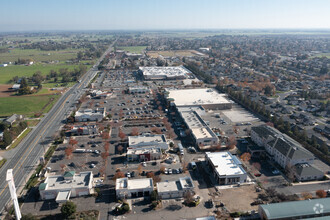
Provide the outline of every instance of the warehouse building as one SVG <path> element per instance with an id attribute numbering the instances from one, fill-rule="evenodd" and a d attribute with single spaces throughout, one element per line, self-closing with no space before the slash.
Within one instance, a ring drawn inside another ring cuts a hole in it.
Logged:
<path id="1" fill-rule="evenodd" d="M 69 198 L 88 195 L 92 193 L 93 183 L 93 175 L 91 171 L 85 172 L 81 172 L 78 174 L 75 173 L 75 171 L 69 171 L 65 172 L 63 176 L 61 175 L 48 176 L 43 183 L 39 184 L 39 190 L 40 196 L 42 200 L 56 199 L 56 202 L 60 203 L 69 200 Z"/>
<path id="2" fill-rule="evenodd" d="M 247 174 L 245 170 L 243 169 L 241 161 L 235 156 L 233 155 L 229 152 L 216 152 L 212 153 L 210 152 L 206 152 L 205 159 L 206 157 L 206 163 L 213 172 L 213 174 L 216 180 L 219 185 L 223 185 L 248 182 L 247 181 Z"/>
<path id="3" fill-rule="evenodd" d="M 233 101 L 228 100 L 227 95 L 218 93 L 217 91 L 211 88 L 203 88 L 199 89 L 166 89 L 166 93 L 167 99 L 171 105 L 178 107 L 186 107 L 201 106 L 206 109 L 222 110 L 227 109 L 231 109 Z"/>
<path id="4" fill-rule="evenodd" d="M 191 72 L 189 70 L 182 66 L 177 66 L 175 67 L 139 67 L 139 72 L 142 73 L 143 76 L 145 80 L 169 80 L 186 79 Z"/>
<path id="5" fill-rule="evenodd" d="M 330 219 L 330 198 L 324 198 L 320 199 L 314 199 L 298 201 L 276 203 L 260 205 L 258 211 L 259 215 L 262 220 L 282 220 L 305 219 Z"/>

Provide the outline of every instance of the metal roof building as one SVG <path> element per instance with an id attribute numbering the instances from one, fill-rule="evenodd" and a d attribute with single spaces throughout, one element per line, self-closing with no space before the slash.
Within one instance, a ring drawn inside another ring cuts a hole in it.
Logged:
<path id="1" fill-rule="evenodd" d="M 270 220 L 277 219 L 275 220 L 294 219 L 313 219 L 316 217 L 320 217 L 329 216 L 324 219 L 330 219 L 330 198 L 325 198 L 321 199 L 316 199 L 299 201 L 287 202 L 269 204 L 261 205 L 259 207 L 259 214 L 262 219 Z"/>

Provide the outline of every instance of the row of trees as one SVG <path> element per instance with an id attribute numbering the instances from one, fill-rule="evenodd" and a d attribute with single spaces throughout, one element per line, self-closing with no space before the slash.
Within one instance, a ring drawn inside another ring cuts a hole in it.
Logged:
<path id="1" fill-rule="evenodd" d="M 26 121 L 22 121 L 20 122 L 14 126 L 9 127 L 9 126 L 3 123 L 0 123 L 0 130 L 4 131 L 3 132 L 3 138 L 1 142 L 0 140 L 0 148 L 5 148 L 12 143 L 13 140 L 28 126 Z"/>

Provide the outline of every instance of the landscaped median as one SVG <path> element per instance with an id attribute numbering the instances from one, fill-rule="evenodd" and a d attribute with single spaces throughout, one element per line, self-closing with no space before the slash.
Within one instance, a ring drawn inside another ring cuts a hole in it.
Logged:
<path id="1" fill-rule="evenodd" d="M 32 129 L 33 128 L 26 128 L 14 142 L 10 145 L 9 145 L 7 149 L 11 149 L 16 147 L 24 138 L 25 137 L 27 136 Z"/>
<path id="2" fill-rule="evenodd" d="M 0 168 L 6 163 L 7 159 L 4 158 L 0 160 Z"/>

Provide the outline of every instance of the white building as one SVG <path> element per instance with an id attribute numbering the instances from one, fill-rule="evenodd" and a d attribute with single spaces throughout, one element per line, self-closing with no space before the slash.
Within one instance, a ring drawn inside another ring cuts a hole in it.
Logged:
<path id="1" fill-rule="evenodd" d="M 130 87 L 129 88 L 129 92 L 132 93 L 149 93 L 150 91 L 150 89 L 148 87 L 144 86 L 132 86 Z"/>
<path id="2" fill-rule="evenodd" d="M 231 109 L 233 101 L 228 100 L 227 95 L 218 93 L 217 91 L 211 88 L 203 88 L 201 89 L 166 89 L 167 97 L 168 101 L 173 105 L 177 107 L 185 107 L 202 106 L 206 109 L 216 109 L 220 110 L 227 109 Z"/>
<path id="3" fill-rule="evenodd" d="M 93 181 L 93 174 L 91 171 L 85 172 L 81 172 L 77 174 L 73 171 L 65 172 L 63 176 L 61 175 L 48 176 L 43 183 L 40 184 L 39 187 L 40 196 L 42 200 L 54 199 L 58 202 L 63 202 L 70 199 L 69 198 L 81 196 L 88 195 L 92 193 Z"/>
<path id="4" fill-rule="evenodd" d="M 158 196 L 162 199 L 166 199 L 181 198 L 183 197 L 185 193 L 190 192 L 194 195 L 194 185 L 191 178 L 189 176 L 180 178 L 176 181 L 169 181 L 161 182 L 157 183 L 157 188 Z"/>
<path id="5" fill-rule="evenodd" d="M 85 125 L 81 126 L 73 126 L 72 125 L 71 130 L 67 131 L 72 135 L 83 135 L 98 134 L 98 127 L 95 125 Z"/>
<path id="6" fill-rule="evenodd" d="M 272 127 L 266 125 L 262 125 L 251 128 L 251 139 L 259 146 L 264 146 L 268 157 L 278 163 L 281 167 L 285 169 L 300 163 L 313 163 L 315 158 L 313 154 L 304 148 L 297 142 L 288 136 L 282 133 L 276 129 Z"/>
<path id="7" fill-rule="evenodd" d="M 183 79 L 188 78 L 188 75 L 192 73 L 189 70 L 182 66 L 177 66 L 175 67 L 139 67 L 139 71 L 142 73 L 145 80 L 170 80 Z"/>
<path id="8" fill-rule="evenodd" d="M 149 147 L 151 148 L 128 148 L 126 153 L 127 161 L 148 161 L 161 159 L 162 153 L 161 148 Z"/>
<path id="9" fill-rule="evenodd" d="M 191 133 L 194 138 L 197 145 L 201 148 L 210 146 L 215 145 L 219 143 L 219 140 L 215 133 L 212 130 L 205 122 L 200 116 L 200 114 L 203 114 L 203 110 L 198 108 L 192 108 L 180 107 L 178 108 L 177 108 L 180 115 L 183 119 L 186 125 L 191 131 Z"/>
<path id="10" fill-rule="evenodd" d="M 116 195 L 118 199 L 136 198 L 139 197 L 149 196 L 154 189 L 153 185 L 153 181 L 152 178 L 132 179 L 124 178 L 120 178 L 116 180 Z"/>
<path id="11" fill-rule="evenodd" d="M 167 150 L 169 146 L 169 145 L 164 134 L 146 134 L 148 135 L 130 136 L 129 135 L 128 140 L 129 148 L 133 149 L 137 148 L 141 148 L 152 147 L 159 148 L 165 150 Z"/>
<path id="12" fill-rule="evenodd" d="M 245 170 L 243 169 L 241 161 L 235 156 L 233 155 L 229 152 L 216 152 L 212 153 L 210 152 L 206 152 L 205 159 L 206 157 L 206 163 L 210 168 L 213 172 L 213 174 L 218 184 L 222 185 L 239 183 L 243 183 L 247 181 L 247 174 Z"/>
<path id="13" fill-rule="evenodd" d="M 106 115 L 106 109 L 104 108 L 97 108 L 97 109 L 93 111 L 92 109 L 86 109 L 82 111 L 77 111 L 75 114 L 75 121 L 79 122 L 96 121 L 101 121 Z"/>

